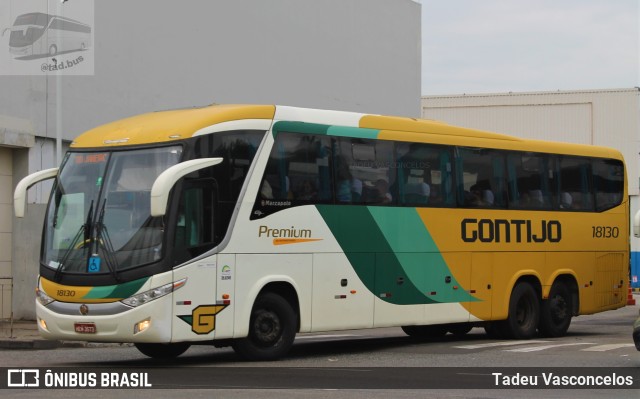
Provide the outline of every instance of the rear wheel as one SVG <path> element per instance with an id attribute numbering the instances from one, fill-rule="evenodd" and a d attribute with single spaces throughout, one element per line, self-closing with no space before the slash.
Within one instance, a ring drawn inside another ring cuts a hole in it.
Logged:
<path id="1" fill-rule="evenodd" d="M 242 356 L 250 360 L 275 360 L 285 355 L 291 347 L 295 338 L 297 322 L 297 315 L 289 303 L 279 295 L 268 292 L 257 298 L 252 310 L 249 327 L 249 335 L 245 338 L 236 340 L 232 345 L 233 349 Z"/>
<path id="2" fill-rule="evenodd" d="M 559 337 L 565 335 L 571 322 L 573 309 L 571 293 L 566 284 L 560 281 L 556 281 L 552 286 L 547 300 L 542 301 L 540 321 L 538 328 L 541 335 L 548 337 Z"/>
<path id="3" fill-rule="evenodd" d="M 138 350 L 145 355 L 153 358 L 164 359 L 169 359 L 177 357 L 184 353 L 191 345 L 187 343 L 168 343 L 164 344 L 156 343 L 136 343 L 135 345 Z"/>

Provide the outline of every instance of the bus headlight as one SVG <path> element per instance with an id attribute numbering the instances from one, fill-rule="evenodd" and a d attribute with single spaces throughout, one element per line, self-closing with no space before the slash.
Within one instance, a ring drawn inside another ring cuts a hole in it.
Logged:
<path id="1" fill-rule="evenodd" d="M 49 296 L 42 290 L 38 288 L 36 288 L 36 297 L 38 301 L 41 305 L 46 306 L 55 300 Z"/>
<path id="2" fill-rule="evenodd" d="M 137 294 L 125 299 L 121 300 L 121 302 L 127 305 L 132 307 L 136 307 L 141 305 L 152 301 L 162 297 L 180 288 L 186 284 L 187 279 L 185 277 L 184 279 L 171 283 Z"/>

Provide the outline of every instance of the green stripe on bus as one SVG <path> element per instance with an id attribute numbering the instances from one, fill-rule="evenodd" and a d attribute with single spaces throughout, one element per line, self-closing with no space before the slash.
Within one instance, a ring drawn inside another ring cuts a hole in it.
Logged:
<path id="1" fill-rule="evenodd" d="M 451 272 L 438 248 L 415 208 L 370 207 L 369 210 L 382 234 L 400 262 L 404 271 L 417 289 L 424 293 L 436 292 L 433 298 L 440 302 L 464 302 L 477 301 L 463 289 Z"/>
<path id="2" fill-rule="evenodd" d="M 331 230 L 360 279 L 372 293 L 387 302 L 400 305 L 415 304 L 470 302 L 477 300 L 462 288 L 451 272 L 430 234 L 414 208 L 317 205 L 318 210 Z"/>
<path id="3" fill-rule="evenodd" d="M 328 130 L 327 134 L 331 136 L 349 137 L 353 138 L 372 139 L 376 139 L 379 133 L 379 130 L 372 129 L 351 127 L 337 126 L 331 126 Z"/>
<path id="4" fill-rule="evenodd" d="M 144 278 L 121 284 L 116 285 L 93 287 L 89 293 L 83 298 L 90 299 L 128 298 L 137 292 L 147 281 L 149 277 Z"/>
<path id="5" fill-rule="evenodd" d="M 417 288 L 377 224 L 368 207 L 362 206 L 349 206 L 317 205 L 318 210 L 331 230 L 355 271 L 368 290 L 386 302 L 401 305 L 438 303 Z"/>
<path id="6" fill-rule="evenodd" d="M 275 123 L 272 128 L 274 139 L 278 133 L 285 132 L 290 132 L 310 134 L 315 134 L 326 135 L 329 127 L 328 125 L 309 123 L 299 122 L 281 121 Z"/>
<path id="7" fill-rule="evenodd" d="M 299 122 L 281 121 L 275 123 L 272 130 L 274 138 L 281 132 L 291 132 L 307 134 L 313 134 L 346 137 L 369 139 L 376 139 L 379 133 L 379 130 L 363 128 L 339 126 L 333 126 L 321 124 Z"/>

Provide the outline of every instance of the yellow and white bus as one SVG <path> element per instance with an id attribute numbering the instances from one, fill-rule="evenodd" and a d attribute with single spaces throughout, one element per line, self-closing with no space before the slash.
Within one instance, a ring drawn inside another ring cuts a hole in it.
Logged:
<path id="1" fill-rule="evenodd" d="M 140 352 L 153 357 L 177 357 L 192 344 L 232 345 L 236 352 L 250 359 L 275 359 L 288 353 L 297 333 L 399 326 L 410 336 L 425 337 L 466 333 L 477 325 L 496 337 L 527 339 L 537 335 L 562 336 L 575 316 L 624 307 L 629 273 L 629 210 L 623 158 L 618 151 L 601 147 L 533 141 L 425 120 L 278 106 L 214 105 L 208 107 L 150 113 L 100 126 L 77 137 L 59 168 L 42 171 L 22 179 L 15 192 L 16 216 L 24 215 L 26 188 L 43 179 L 56 178 L 46 215 L 37 288 L 37 318 L 41 336 L 53 339 L 135 343 Z"/>

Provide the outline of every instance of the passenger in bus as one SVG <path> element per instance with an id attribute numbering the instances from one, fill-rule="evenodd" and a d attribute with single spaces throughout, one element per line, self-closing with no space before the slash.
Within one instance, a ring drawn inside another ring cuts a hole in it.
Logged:
<path id="1" fill-rule="evenodd" d="M 405 190 L 405 202 L 409 204 L 427 204 L 431 193 L 431 190 L 429 184 L 422 182 L 423 183 L 407 184 Z"/>
<path id="2" fill-rule="evenodd" d="M 544 205 L 544 200 L 542 190 L 536 189 L 532 190 L 529 190 L 529 205 L 534 208 L 542 208 Z"/>
<path id="3" fill-rule="evenodd" d="M 273 199 L 273 191 L 271 186 L 267 180 L 268 179 L 264 179 L 262 184 L 260 193 L 263 200 L 264 199 Z"/>
<path id="4" fill-rule="evenodd" d="M 337 162 L 336 183 L 336 198 L 338 202 L 352 202 L 352 197 L 351 184 L 352 178 L 351 173 L 348 165 L 346 161 L 343 157 L 340 157 Z"/>
<path id="5" fill-rule="evenodd" d="M 304 200 L 315 200 L 317 196 L 317 191 L 314 185 L 310 180 L 307 179 L 302 181 L 298 193 L 295 197 L 295 199 Z"/>
<path id="6" fill-rule="evenodd" d="M 562 192 L 560 198 L 560 208 L 563 209 L 571 209 L 573 204 L 573 200 L 571 194 L 567 192 Z"/>
<path id="7" fill-rule="evenodd" d="M 389 192 L 389 186 L 388 182 L 384 179 L 378 179 L 375 184 L 376 199 L 372 202 L 384 204 L 391 203 L 393 199 L 392 196 Z"/>
<path id="8" fill-rule="evenodd" d="M 465 195 L 465 201 L 469 206 L 482 207 L 490 207 L 494 205 L 495 198 L 493 193 L 490 189 L 486 188 L 482 188 L 481 184 L 474 184 L 470 189 L 469 195 Z"/>
<path id="9" fill-rule="evenodd" d="M 356 203 L 361 201 L 362 197 L 363 185 L 363 181 L 355 177 L 353 177 L 351 183 L 351 189 L 352 201 Z"/>

